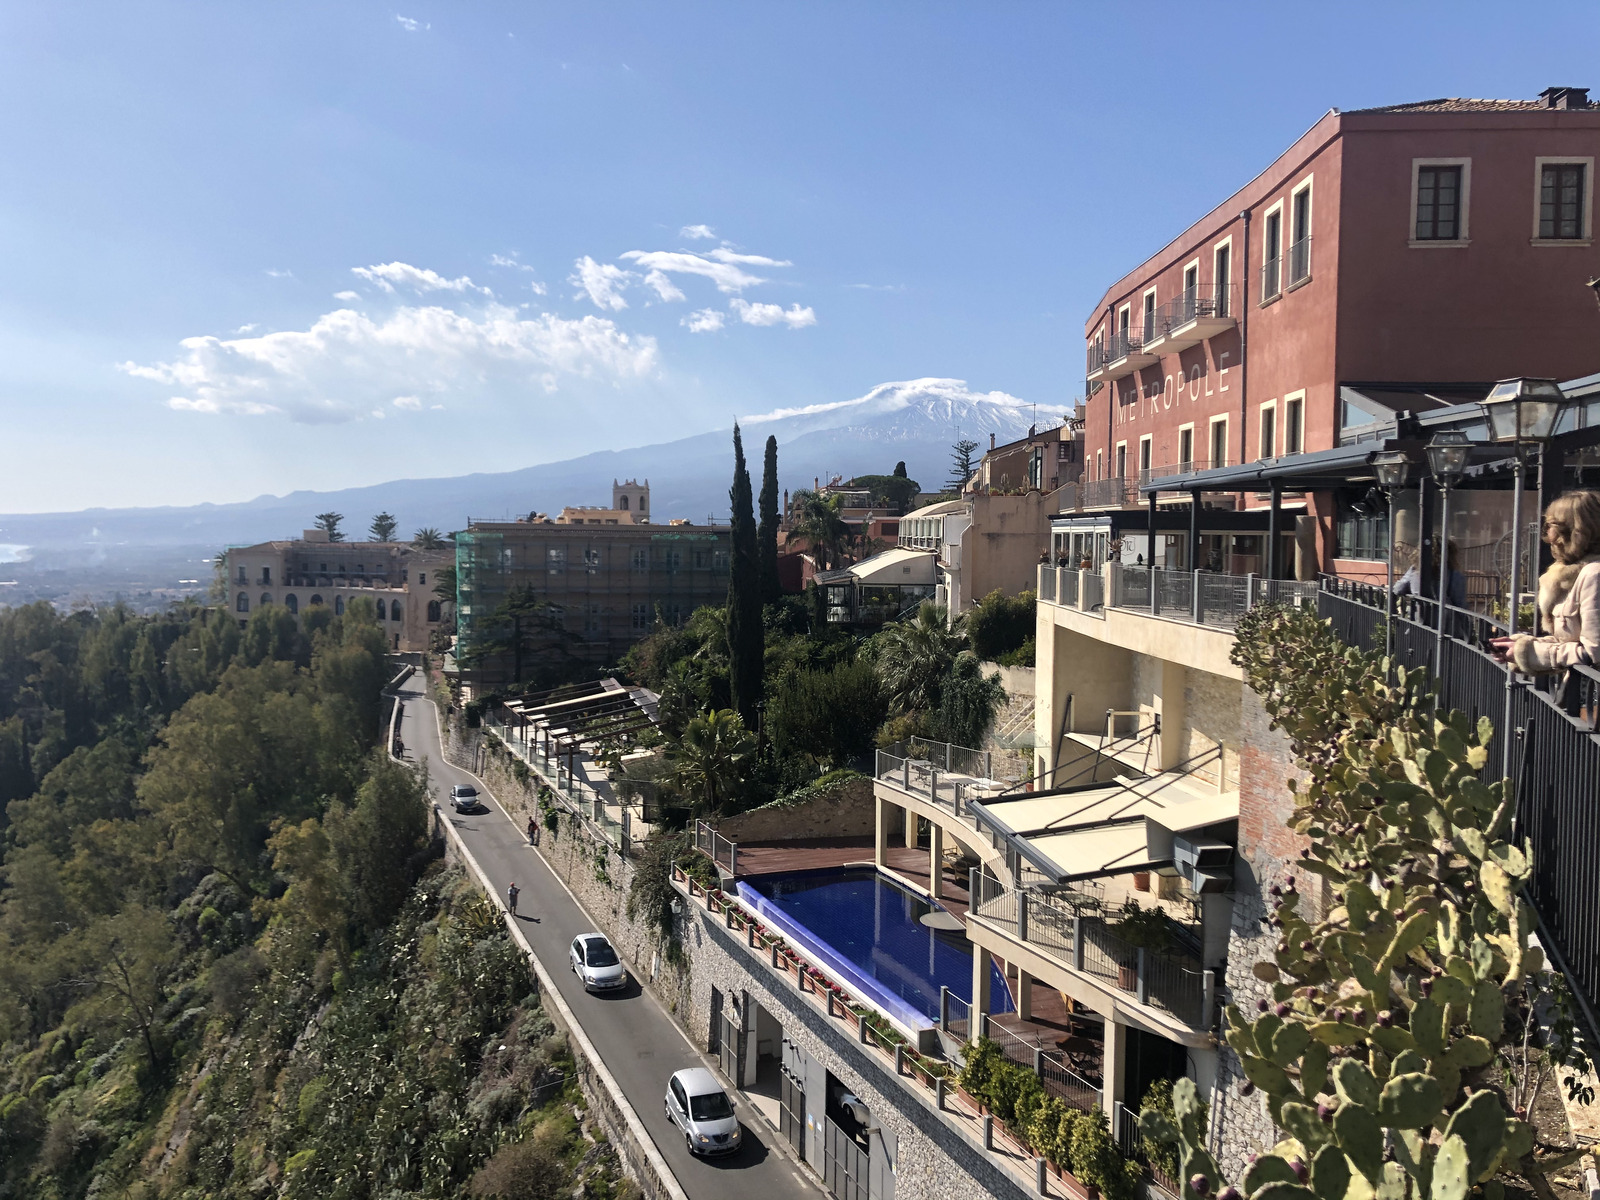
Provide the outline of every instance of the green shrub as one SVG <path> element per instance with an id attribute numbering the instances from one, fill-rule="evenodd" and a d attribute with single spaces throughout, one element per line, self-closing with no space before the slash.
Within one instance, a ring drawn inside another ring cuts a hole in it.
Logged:
<path id="1" fill-rule="evenodd" d="M 1014 597 L 1006 597 L 997 589 L 981 599 L 965 616 L 965 626 L 973 651 L 985 661 L 1002 661 L 1004 656 L 1018 651 L 1034 638 L 1036 617 L 1035 594 L 1030 589 Z"/>
<path id="2" fill-rule="evenodd" d="M 1080 1116 L 1073 1124 L 1071 1147 L 1071 1172 L 1085 1186 L 1097 1188 L 1107 1200 L 1134 1200 L 1142 1173 L 1138 1164 L 1124 1160 L 1117 1148 L 1111 1134 L 1106 1116 L 1096 1104 L 1088 1113 Z"/>

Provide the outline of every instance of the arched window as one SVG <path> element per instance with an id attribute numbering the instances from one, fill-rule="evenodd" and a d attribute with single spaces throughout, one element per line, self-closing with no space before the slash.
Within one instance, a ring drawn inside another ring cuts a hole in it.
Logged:
<path id="1" fill-rule="evenodd" d="M 335 611 L 336 615 L 343 615 L 345 610 L 345 601 L 343 595 L 338 595 L 335 601 Z"/>
<path id="2" fill-rule="evenodd" d="M 309 602 L 314 606 L 325 604 L 324 603 L 323 597 L 319 594 L 313 594 Z"/>
<path id="3" fill-rule="evenodd" d="M 429 601 L 427 608 L 427 620 L 431 623 L 436 623 L 440 621 L 441 617 L 441 604 L 439 600 Z"/>
<path id="4" fill-rule="evenodd" d="M 291 614 L 297 614 L 298 610 L 298 603 L 296 594 L 290 593 L 285 597 L 285 606 Z"/>
<path id="5" fill-rule="evenodd" d="M 402 608 L 401 603 L 398 599 L 391 602 L 390 611 L 390 620 L 397 622 L 402 621 Z"/>
<path id="6" fill-rule="evenodd" d="M 236 611 L 242 613 L 248 613 L 250 608 L 249 599 L 246 593 L 242 592 L 237 594 L 236 605 Z"/>
<path id="7" fill-rule="evenodd" d="M 647 496 L 641 494 L 638 501 L 638 510 L 643 513 L 647 508 Z"/>
<path id="8" fill-rule="evenodd" d="M 629 511 L 629 497 L 623 494 L 620 498 L 620 509 L 623 511 Z"/>
<path id="9" fill-rule="evenodd" d="M 263 593 L 260 598 L 260 605 L 265 606 L 272 604 L 272 597 L 270 593 Z"/>
<path id="10" fill-rule="evenodd" d="M 377 602 L 377 618 L 380 622 L 386 620 L 385 600 L 379 599 Z"/>

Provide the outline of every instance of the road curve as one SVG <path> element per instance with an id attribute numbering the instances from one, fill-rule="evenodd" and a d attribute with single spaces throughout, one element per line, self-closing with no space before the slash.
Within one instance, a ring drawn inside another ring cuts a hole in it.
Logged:
<path id="1" fill-rule="evenodd" d="M 509 882 L 519 884 L 519 927 L 632 1106 L 657 1149 L 690 1200 L 815 1200 L 823 1192 L 787 1157 L 773 1146 L 778 1136 L 765 1119 L 738 1096 L 734 1100 L 746 1134 L 740 1151 L 726 1158 L 706 1160 L 693 1156 L 662 1109 L 667 1079 L 678 1068 L 713 1065 L 693 1047 L 665 1009 L 635 982 L 615 995 L 588 995 L 570 971 L 567 951 L 574 936 L 598 928 L 501 807 L 480 778 L 445 761 L 440 747 L 436 708 L 428 696 L 425 676 L 418 672 L 395 689 L 404 703 L 400 732 L 408 762 L 427 764 L 435 803 L 496 887 L 500 901 Z M 487 810 L 471 815 L 456 815 L 448 806 L 450 787 L 457 783 L 472 783 L 488 800 Z"/>

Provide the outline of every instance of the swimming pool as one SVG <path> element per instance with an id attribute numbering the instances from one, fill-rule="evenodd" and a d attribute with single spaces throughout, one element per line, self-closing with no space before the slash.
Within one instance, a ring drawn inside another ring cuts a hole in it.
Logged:
<path id="1" fill-rule="evenodd" d="M 911 1029 L 930 1027 L 938 1022 L 941 985 L 963 1001 L 971 1000 L 973 947 L 962 933 L 932 929 L 920 923 L 920 917 L 939 907 L 868 866 L 814 870 L 759 877 L 738 882 L 739 897 L 841 984 Z M 1006 980 L 991 960 L 991 1006 L 994 1011 L 1012 1011 Z"/>

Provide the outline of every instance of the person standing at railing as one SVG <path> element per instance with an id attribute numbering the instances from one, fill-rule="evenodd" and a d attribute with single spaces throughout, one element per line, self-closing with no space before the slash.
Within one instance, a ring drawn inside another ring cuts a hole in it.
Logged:
<path id="1" fill-rule="evenodd" d="M 1459 569 L 1459 546 L 1453 541 L 1448 543 L 1447 604 L 1459 608 L 1467 608 L 1467 580 L 1464 572 Z M 1395 596 L 1412 595 L 1422 597 L 1427 595 L 1422 584 L 1418 563 L 1414 562 L 1394 585 L 1393 592 Z"/>
<path id="2" fill-rule="evenodd" d="M 1600 490 L 1582 490 L 1565 493 L 1550 504 L 1544 516 L 1543 539 L 1550 546 L 1555 562 L 1539 577 L 1538 602 L 1542 627 L 1549 631 L 1543 636 L 1522 635 L 1492 639 L 1490 648 L 1497 662 L 1510 662 L 1524 674 L 1550 674 L 1600 662 Z"/>

